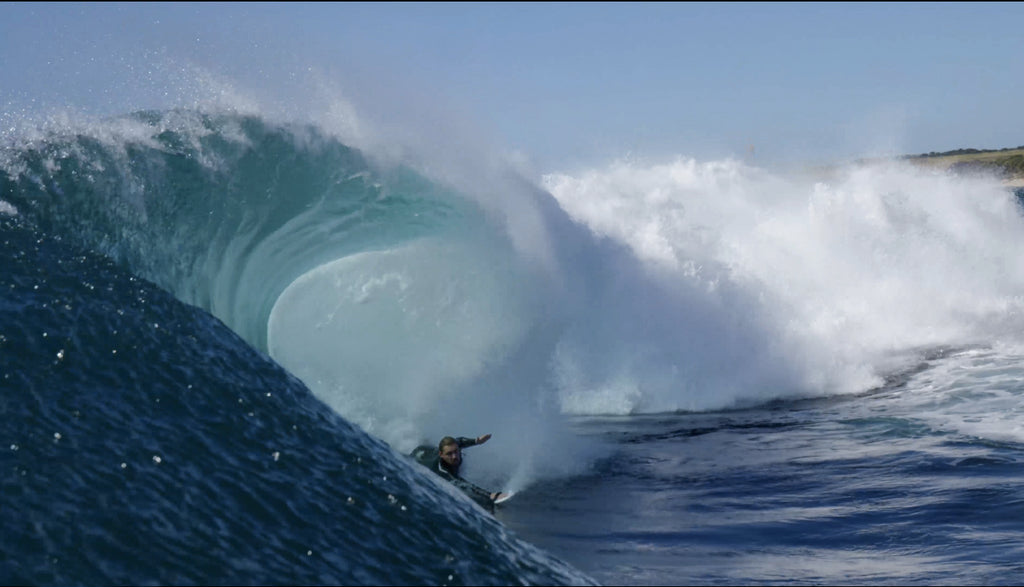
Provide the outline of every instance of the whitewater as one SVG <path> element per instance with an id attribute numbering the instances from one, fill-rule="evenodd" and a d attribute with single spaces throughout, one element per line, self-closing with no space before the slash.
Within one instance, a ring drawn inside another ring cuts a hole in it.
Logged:
<path id="1" fill-rule="evenodd" d="M 4 247 L 0 308 L 3 524 L 1 577 L 5 583 L 706 584 L 1016 583 L 1020 576 L 1024 385 L 1024 283 L 1022 195 L 989 176 L 961 176 L 890 161 L 781 172 L 741 160 L 622 159 L 603 166 L 539 175 L 502 158 L 466 158 L 382 140 L 345 108 L 340 119 L 286 121 L 255 108 L 200 107 L 130 112 L 105 119 L 67 116 L 4 130 L 0 154 L 0 218 Z M 404 457 L 418 443 L 493 433 L 488 445 L 467 451 L 465 475 L 482 486 L 517 491 L 517 498 L 491 516 Z"/>

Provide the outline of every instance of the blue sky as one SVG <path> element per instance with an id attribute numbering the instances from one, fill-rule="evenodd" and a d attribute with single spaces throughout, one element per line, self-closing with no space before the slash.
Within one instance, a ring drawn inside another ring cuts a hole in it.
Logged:
<path id="1" fill-rule="evenodd" d="M 172 105 L 191 89 L 172 64 L 196 64 L 233 82 L 299 105 L 303 85 L 296 72 L 315 70 L 333 81 L 360 108 L 410 121 L 424 112 L 471 127 L 504 150 L 521 152 L 544 171 L 595 165 L 623 156 L 720 158 L 753 156 L 765 164 L 839 160 L 863 155 L 941 151 L 963 147 L 998 148 L 1024 145 L 1024 29 L 1024 3 L 853 3 L 627 3 L 408 3 L 0 4 L 0 100 L 6 119 L 64 107 L 105 115 L 136 108 Z"/>

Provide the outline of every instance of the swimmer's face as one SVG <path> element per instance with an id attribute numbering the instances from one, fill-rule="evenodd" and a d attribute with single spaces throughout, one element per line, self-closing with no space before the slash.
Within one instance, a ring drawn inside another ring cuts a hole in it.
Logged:
<path id="1" fill-rule="evenodd" d="M 450 469 L 457 471 L 462 461 L 461 450 L 457 445 L 453 444 L 444 447 L 440 452 L 440 458 L 445 465 Z"/>

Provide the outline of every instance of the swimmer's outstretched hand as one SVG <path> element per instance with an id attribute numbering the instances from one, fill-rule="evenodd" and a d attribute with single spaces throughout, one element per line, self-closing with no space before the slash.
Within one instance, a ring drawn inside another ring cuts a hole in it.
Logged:
<path id="1" fill-rule="evenodd" d="M 490 439 L 492 435 L 490 434 L 486 434 L 481 436 L 477 437 L 476 442 L 477 445 L 485 443 L 486 441 Z"/>

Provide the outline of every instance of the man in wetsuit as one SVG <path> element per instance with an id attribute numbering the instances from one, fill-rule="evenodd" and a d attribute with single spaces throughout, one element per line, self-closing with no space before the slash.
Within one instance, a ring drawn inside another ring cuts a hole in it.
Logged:
<path id="1" fill-rule="evenodd" d="M 485 443 L 492 435 L 486 434 L 474 439 L 462 437 L 455 438 L 447 436 L 440 441 L 436 454 L 431 446 L 425 445 L 418 447 L 412 452 L 412 456 L 419 462 L 443 478 L 457 486 L 471 498 L 486 509 L 492 510 L 495 502 L 502 494 L 498 492 L 489 492 L 460 477 L 459 472 L 462 462 L 461 449 Z"/>

